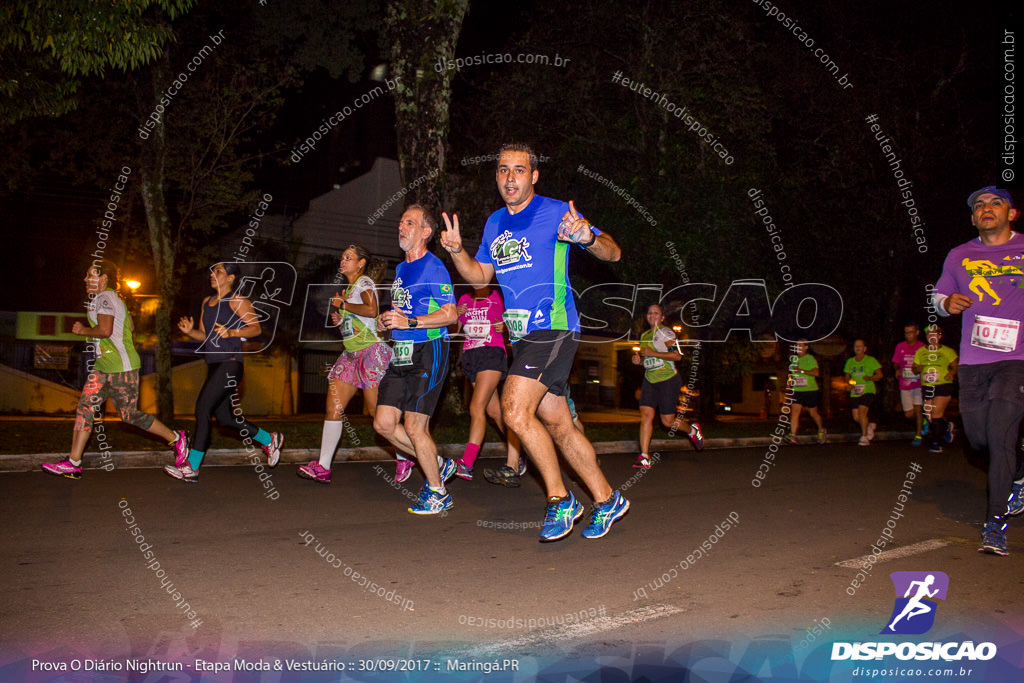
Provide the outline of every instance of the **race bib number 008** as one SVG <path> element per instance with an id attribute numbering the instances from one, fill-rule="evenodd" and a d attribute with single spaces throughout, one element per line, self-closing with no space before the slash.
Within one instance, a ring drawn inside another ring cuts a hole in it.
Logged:
<path id="1" fill-rule="evenodd" d="M 508 328 L 511 341 L 515 341 L 525 336 L 527 332 L 527 328 L 530 315 L 530 311 L 525 309 L 508 309 L 503 314 L 503 320 Z"/>

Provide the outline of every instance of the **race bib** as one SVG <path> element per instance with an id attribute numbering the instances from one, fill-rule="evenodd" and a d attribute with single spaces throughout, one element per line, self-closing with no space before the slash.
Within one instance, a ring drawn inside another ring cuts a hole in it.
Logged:
<path id="1" fill-rule="evenodd" d="M 355 333 L 353 322 L 353 318 L 346 314 L 341 325 L 341 334 L 344 340 L 353 336 Z"/>
<path id="2" fill-rule="evenodd" d="M 859 397 L 865 393 L 866 385 L 858 384 L 853 386 L 851 393 L 852 397 Z"/>
<path id="3" fill-rule="evenodd" d="M 660 368 L 664 366 L 664 360 L 660 358 L 652 357 L 644 357 L 643 363 L 645 370 L 655 370 Z"/>
<path id="4" fill-rule="evenodd" d="M 406 366 L 412 364 L 413 344 L 413 340 L 403 340 L 401 341 L 396 341 L 393 348 L 394 354 L 390 365 L 399 366 Z"/>
<path id="5" fill-rule="evenodd" d="M 503 319 L 509 330 L 510 339 L 513 343 L 526 335 L 530 315 L 530 311 L 526 309 L 509 309 L 503 312 Z"/>
<path id="6" fill-rule="evenodd" d="M 491 329 L 491 325 L 490 321 L 476 321 L 474 322 L 467 322 L 464 326 L 465 333 L 470 339 L 477 340 L 485 340 L 490 337 Z"/>
<path id="7" fill-rule="evenodd" d="M 1019 321 L 985 316 L 977 316 L 971 331 L 971 345 L 980 348 L 1007 353 L 1015 350 L 1020 323 Z"/>
<path id="8" fill-rule="evenodd" d="M 792 375 L 793 381 L 792 383 L 795 388 L 804 387 L 808 386 L 808 380 L 807 376 L 803 375 Z"/>
<path id="9" fill-rule="evenodd" d="M 917 378 L 917 377 L 914 373 L 912 368 L 904 367 L 902 373 L 903 379 L 908 380 L 913 380 Z"/>
<path id="10" fill-rule="evenodd" d="M 938 383 L 939 379 L 939 371 L 936 369 L 931 369 L 925 371 L 922 376 L 924 382 L 931 384 Z"/>

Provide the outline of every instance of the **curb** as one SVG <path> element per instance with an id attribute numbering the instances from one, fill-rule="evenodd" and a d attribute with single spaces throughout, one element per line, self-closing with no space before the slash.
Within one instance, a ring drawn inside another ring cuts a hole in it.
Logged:
<path id="1" fill-rule="evenodd" d="M 116 469 L 159 468 L 172 463 L 170 450 L 154 451 L 111 451 L 106 453 Z M 42 463 L 65 459 L 68 453 L 0 454 L 0 472 L 16 472 L 37 471 Z M 243 449 L 213 449 L 208 452 L 203 466 L 251 466 L 265 461 L 261 450 L 247 451 Z M 335 455 L 335 464 L 348 462 L 394 461 L 394 455 L 389 451 L 375 446 L 339 449 Z M 706 438 L 705 450 L 741 448 L 768 447 L 774 443 L 782 448 L 789 445 L 774 441 L 772 437 Z M 597 455 L 637 452 L 639 447 L 636 440 L 598 442 L 593 444 Z M 280 464 L 302 464 L 319 458 L 319 449 L 286 449 L 281 452 Z M 650 450 L 657 452 L 688 451 L 692 448 L 687 439 L 654 439 Z M 505 446 L 500 443 L 486 443 L 477 457 L 502 460 L 505 456 Z M 875 441 L 910 441 L 915 434 L 909 432 L 878 432 Z M 438 444 L 438 452 L 445 458 L 457 458 L 462 454 L 464 446 L 460 444 Z M 856 434 L 828 434 L 825 444 L 855 443 L 860 437 Z M 100 469 L 97 451 L 86 452 L 83 469 Z M 812 437 L 802 437 L 801 445 L 817 445 Z"/>

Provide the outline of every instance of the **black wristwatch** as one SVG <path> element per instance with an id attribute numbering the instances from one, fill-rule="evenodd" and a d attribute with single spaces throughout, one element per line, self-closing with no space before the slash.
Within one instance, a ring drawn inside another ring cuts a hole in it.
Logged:
<path id="1" fill-rule="evenodd" d="M 415 317 L 408 317 L 407 319 L 408 329 L 416 329 L 418 325 L 418 319 Z"/>

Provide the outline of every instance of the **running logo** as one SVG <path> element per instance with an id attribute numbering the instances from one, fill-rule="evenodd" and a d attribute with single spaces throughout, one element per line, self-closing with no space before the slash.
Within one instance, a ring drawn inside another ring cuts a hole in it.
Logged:
<path id="1" fill-rule="evenodd" d="M 399 276 L 393 283 L 391 290 L 391 299 L 393 304 L 396 308 L 403 309 L 407 308 L 410 304 L 410 298 L 409 289 L 402 287 L 403 281 Z"/>
<path id="2" fill-rule="evenodd" d="M 529 262 L 531 258 L 527 250 L 531 244 L 525 239 L 513 239 L 510 231 L 506 230 L 492 242 L 490 250 L 492 259 L 498 268 L 517 263 L 521 260 Z"/>
<path id="3" fill-rule="evenodd" d="M 949 582 L 947 574 L 938 571 L 920 572 L 905 571 L 891 573 L 890 578 L 893 583 L 896 596 L 893 611 L 887 626 L 879 633 L 884 634 L 894 634 L 913 635 L 925 633 L 933 627 L 937 605 L 936 599 L 945 601 Z"/>

